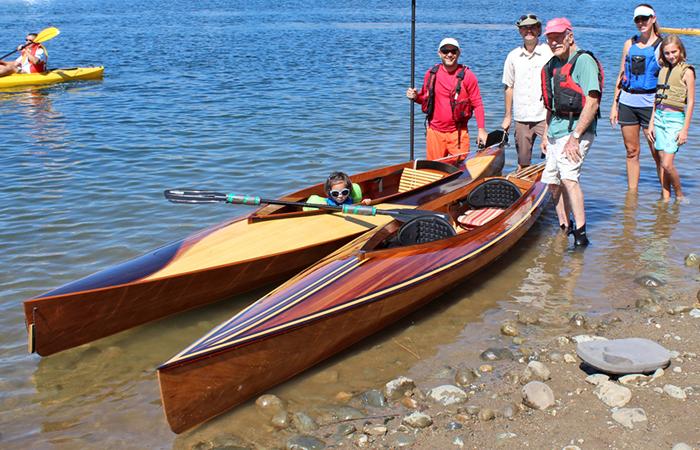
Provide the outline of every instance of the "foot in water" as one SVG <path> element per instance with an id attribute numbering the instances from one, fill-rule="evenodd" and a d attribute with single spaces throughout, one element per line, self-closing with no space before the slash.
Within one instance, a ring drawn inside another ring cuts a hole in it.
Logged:
<path id="1" fill-rule="evenodd" d="M 586 230 L 586 224 L 577 229 L 573 229 L 574 241 L 574 247 L 584 247 L 588 246 L 590 242 L 587 237 Z"/>
<path id="2" fill-rule="evenodd" d="M 562 232 L 566 235 L 570 235 L 574 232 L 575 226 L 573 220 L 569 219 L 569 221 L 568 225 L 564 224 L 560 224 L 560 228 Z"/>

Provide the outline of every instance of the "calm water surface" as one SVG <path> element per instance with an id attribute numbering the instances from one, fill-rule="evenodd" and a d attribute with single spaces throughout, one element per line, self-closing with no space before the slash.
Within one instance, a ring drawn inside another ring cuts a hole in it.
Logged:
<path id="1" fill-rule="evenodd" d="M 160 192 L 169 187 L 196 186 L 273 196 L 319 181 L 334 168 L 354 172 L 406 160 L 409 152 L 408 106 L 404 96 L 410 69 L 410 1 L 369 2 L 176 1 L 4 0 L 0 6 L 0 41 L 7 52 L 29 31 L 57 25 L 62 35 L 47 43 L 52 67 L 106 65 L 105 81 L 0 95 L 0 128 L 3 140 L 0 233 L 0 448 L 180 448 L 201 437 L 228 431 L 264 446 L 276 440 L 249 404 L 179 438 L 170 432 L 162 415 L 154 368 L 248 303 L 265 293 L 267 289 L 142 327 L 44 359 L 27 354 L 21 301 L 245 211 L 223 205 L 182 206 L 165 203 Z M 625 160 L 619 132 L 602 122 L 583 174 L 592 246 L 582 253 L 569 252 L 566 240 L 557 234 L 554 214 L 548 213 L 507 258 L 401 323 L 273 391 L 305 411 L 330 402 L 336 393 L 376 387 L 399 374 L 409 374 L 430 388 L 442 366 L 475 363 L 480 350 L 500 343 L 497 324 L 518 309 L 533 309 L 552 320 L 573 309 L 595 314 L 625 305 L 644 292 L 631 281 L 640 274 L 654 274 L 682 291 L 697 290 L 698 274 L 681 263 L 686 253 L 699 250 L 697 165 L 700 161 L 700 128 L 694 120 L 690 140 L 677 159 L 689 204 L 661 204 L 649 151 L 644 151 L 639 197 L 626 196 Z M 630 15 L 636 2 L 592 0 L 584 3 L 513 1 L 506 10 L 498 1 L 418 2 L 417 80 L 436 59 L 436 43 L 447 34 L 463 42 L 463 59 L 479 77 L 487 112 L 487 128 L 498 127 L 502 113 L 501 69 L 506 53 L 520 41 L 512 22 L 527 9 L 547 18 L 566 14 L 576 26 L 579 45 L 596 51 L 607 72 L 602 116 L 607 117 L 622 42 L 634 32 Z M 659 11 L 664 26 L 693 27 L 700 8 L 697 1 L 666 0 Z M 700 63 L 700 37 L 685 37 L 691 62 Z M 416 155 L 423 155 L 422 117 L 416 117 Z M 508 168 L 514 167 L 514 148 L 510 147 Z"/>

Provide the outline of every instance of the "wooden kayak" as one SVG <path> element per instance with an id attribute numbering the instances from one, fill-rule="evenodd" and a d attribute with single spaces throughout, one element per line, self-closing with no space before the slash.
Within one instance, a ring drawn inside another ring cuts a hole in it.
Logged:
<path id="1" fill-rule="evenodd" d="M 91 80 L 100 79 L 103 77 L 104 67 L 101 66 L 97 67 L 88 67 L 64 69 L 55 69 L 45 72 L 24 74 L 24 73 L 8 75 L 0 78 L 0 89 L 45 85 L 74 81 Z"/>
<path id="2" fill-rule="evenodd" d="M 216 416 L 325 359 L 413 311 L 504 254 L 517 243 L 536 221 L 550 196 L 546 185 L 538 181 L 543 168 L 542 163 L 509 176 L 483 179 L 441 196 L 420 207 L 446 213 L 449 219 L 425 215 L 403 224 L 393 221 L 363 235 L 292 278 L 221 325 L 159 367 L 158 372 L 162 401 L 167 421 L 174 432 L 179 433 Z"/>
<path id="3" fill-rule="evenodd" d="M 70 348 L 176 313 L 230 297 L 289 277 L 367 231 L 392 220 L 389 216 L 357 217 L 321 211 L 302 211 L 290 207 L 269 205 L 251 213 L 201 231 L 181 240 L 171 243 L 142 256 L 72 282 L 24 302 L 25 320 L 28 333 L 29 351 L 45 356 Z M 365 172 L 351 177 L 377 208 L 414 208 L 447 190 L 454 190 L 480 177 L 499 173 L 503 165 L 503 147 L 495 146 L 472 155 L 460 169 L 452 165 L 435 161 L 408 162 Z M 313 195 L 323 195 L 323 185 L 318 184 L 282 197 L 283 201 L 302 201 Z"/>

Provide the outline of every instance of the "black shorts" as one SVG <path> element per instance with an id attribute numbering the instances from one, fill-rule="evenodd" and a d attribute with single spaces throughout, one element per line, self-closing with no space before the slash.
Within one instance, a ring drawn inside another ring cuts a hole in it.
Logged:
<path id="1" fill-rule="evenodd" d="M 621 126 L 630 125 L 641 125 L 642 128 L 647 129 L 651 118 L 652 107 L 633 107 L 618 103 L 618 122 Z"/>

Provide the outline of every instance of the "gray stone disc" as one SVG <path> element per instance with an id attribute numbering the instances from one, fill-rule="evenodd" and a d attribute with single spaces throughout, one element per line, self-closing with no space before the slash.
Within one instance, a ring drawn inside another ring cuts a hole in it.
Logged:
<path id="1" fill-rule="evenodd" d="M 667 366 L 670 362 L 670 352 L 665 348 L 652 340 L 641 338 L 624 338 L 626 339 L 601 340 L 582 342 L 577 345 L 576 351 L 579 357 L 589 365 L 606 373 L 617 374 L 648 373 Z"/>

